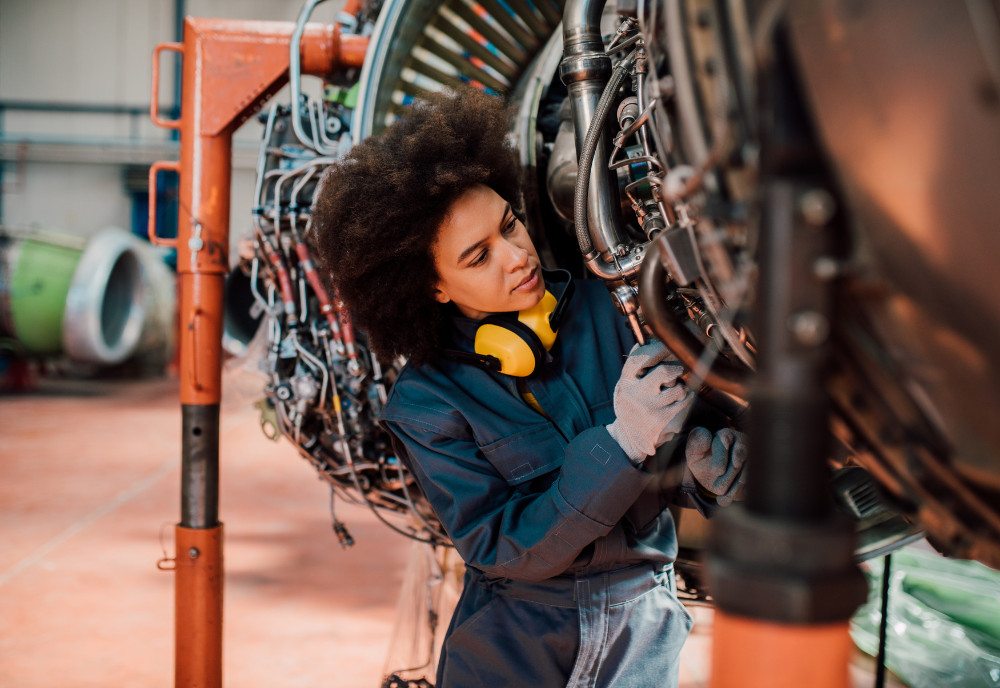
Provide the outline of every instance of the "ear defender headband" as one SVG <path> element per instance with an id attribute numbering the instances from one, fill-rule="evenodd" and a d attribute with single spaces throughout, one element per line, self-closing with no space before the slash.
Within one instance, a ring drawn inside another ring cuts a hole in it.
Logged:
<path id="1" fill-rule="evenodd" d="M 565 279 L 549 281 L 566 281 L 566 287 L 558 300 L 548 289 L 537 305 L 524 311 L 491 315 L 481 321 L 475 336 L 475 353 L 447 350 L 446 355 L 453 360 L 473 364 L 488 370 L 516 377 L 527 377 L 540 368 L 548 358 L 548 352 L 554 344 L 561 319 L 575 288 L 571 275 L 566 270 L 556 270 Z"/>

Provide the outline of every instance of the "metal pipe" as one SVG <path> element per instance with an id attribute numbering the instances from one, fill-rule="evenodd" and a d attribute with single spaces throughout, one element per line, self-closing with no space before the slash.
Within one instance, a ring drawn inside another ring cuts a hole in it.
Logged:
<path id="1" fill-rule="evenodd" d="M 827 345 L 824 338 L 816 337 L 816 343 L 803 344 L 794 332 L 794 319 L 804 312 L 826 325 L 830 307 L 825 285 L 811 274 L 810 258 L 823 249 L 823 232 L 804 225 L 796 210 L 797 199 L 806 189 L 783 179 L 765 186 L 762 192 L 761 230 L 758 251 L 759 273 L 754 331 L 759 343 L 758 369 L 752 402 L 754 416 L 749 448 L 753 469 L 748 475 L 746 508 L 765 517 L 794 521 L 815 521 L 827 517 L 833 508 L 828 485 L 828 471 L 825 460 L 828 434 L 828 400 L 822 381 L 826 368 Z"/>
<path id="2" fill-rule="evenodd" d="M 256 181 L 254 195 L 255 210 L 253 220 L 256 228 L 262 231 L 259 215 L 256 209 L 263 205 L 261 197 L 267 156 L 267 151 L 273 134 L 273 130 L 278 104 L 276 101 L 269 109 L 263 140 L 268 144 L 260 146 L 256 168 Z"/>
<path id="3" fill-rule="evenodd" d="M 585 187 L 586 210 L 575 209 L 578 242 L 590 269 L 604 279 L 620 279 L 622 275 L 612 266 L 603 266 L 595 259 L 598 254 L 605 263 L 611 263 L 625 233 L 622 229 L 616 175 L 603 164 L 610 156 L 610 136 L 604 127 L 606 114 L 617 87 L 606 89 L 609 79 L 619 85 L 624 76 L 624 67 L 631 59 L 626 59 L 612 72 L 610 58 L 605 54 L 600 32 L 600 18 L 606 0 L 567 0 L 563 19 L 564 60 L 560 65 L 560 75 L 569 92 L 573 113 L 577 154 L 580 161 L 578 188 Z M 591 134 L 592 122 L 599 120 L 598 128 Z M 586 156 L 590 162 L 582 162 Z"/>
<path id="4" fill-rule="evenodd" d="M 318 150 L 310 138 L 306 136 L 301 124 L 300 107 L 301 85 L 301 57 L 300 46 L 306 23 L 311 15 L 314 8 L 325 0 L 307 0 L 299 14 L 289 44 L 289 76 L 291 95 L 291 120 L 294 133 L 301 143 L 311 149 Z"/>
<path id="5" fill-rule="evenodd" d="M 663 241 L 662 237 L 652 241 L 639 274 L 639 300 L 646 322 L 662 342 L 677 356 L 680 361 L 707 384 L 720 390 L 744 399 L 748 397 L 746 384 L 747 374 L 725 359 L 717 357 L 708 370 L 699 370 L 705 367 L 701 360 L 706 348 L 677 318 L 666 299 L 667 270 L 663 262 Z"/>
<path id="6" fill-rule="evenodd" d="M 295 348 L 310 365 L 314 370 L 318 370 L 322 375 L 322 382 L 319 399 L 320 400 L 316 410 L 322 413 L 325 409 L 327 388 L 329 384 L 329 374 L 326 367 L 323 363 L 303 347 L 298 340 L 297 336 L 293 336 L 293 343 Z"/>
<path id="7" fill-rule="evenodd" d="M 134 106 L 110 104 L 23 100 L 13 99 L 0 100 L 0 111 L 12 110 L 19 111 L 50 112 L 123 115 L 136 116 L 144 115 L 150 111 L 149 105 Z M 157 105 L 158 110 L 166 109 L 165 105 Z"/>
<path id="8" fill-rule="evenodd" d="M 179 117 L 182 105 L 182 90 L 183 54 L 178 52 L 175 56 L 174 73 L 174 110 L 173 117 Z M 186 0 L 174 0 L 174 41 L 178 43 L 183 43 L 184 39 L 184 19 L 186 12 Z M 176 139 L 179 136 L 172 131 L 172 138 Z"/>
<path id="9" fill-rule="evenodd" d="M 276 238 L 280 236 L 280 227 L 281 209 L 280 198 L 282 185 L 289 179 L 300 174 L 309 169 L 321 164 L 329 164 L 337 161 L 335 158 L 325 157 L 318 157 L 310 160 L 296 168 L 284 173 L 279 176 L 275 183 L 273 194 L 274 200 L 273 205 L 272 216 L 274 233 Z"/>
<path id="10" fill-rule="evenodd" d="M 675 86 L 675 96 L 678 109 L 684 152 L 688 161 L 695 166 L 703 165 L 709 156 L 709 146 L 701 126 L 701 119 L 698 114 L 697 99 L 692 81 L 684 30 L 685 25 L 681 13 L 680 0 L 665 0 L 667 44 L 672 74 Z"/>
<path id="11" fill-rule="evenodd" d="M 317 145 L 317 150 L 325 154 L 335 155 L 338 151 L 337 141 L 333 141 L 326 136 L 326 123 L 324 119 L 323 106 L 315 101 L 310 99 L 310 121 L 312 125 L 314 134 L 314 141 Z"/>
<path id="12" fill-rule="evenodd" d="M 600 32 L 600 19 L 607 0 L 567 0 L 564 9 L 562 18 L 564 43 L 564 52 L 565 56 L 588 54 L 597 51 L 603 55 L 604 47 Z"/>
<path id="13" fill-rule="evenodd" d="M 646 80 L 648 68 L 645 50 L 641 45 L 636 52 L 636 89 L 637 103 L 641 113 L 640 117 L 643 121 L 639 129 L 638 136 L 644 156 L 651 156 L 650 148 L 647 133 L 647 128 L 652 131 L 655 139 L 655 127 L 651 126 L 656 103 L 655 99 L 647 105 Z M 659 155 L 666 159 L 667 151 L 662 148 L 658 148 Z M 650 121 L 646 125 L 646 119 Z"/>
<path id="14" fill-rule="evenodd" d="M 320 303 L 320 310 L 327 322 L 338 349 L 344 348 L 341 332 L 341 328 L 334 311 L 334 307 L 312 261 L 307 247 L 296 225 L 297 205 L 298 194 L 315 172 L 316 167 L 311 167 L 293 187 L 290 199 L 290 214 L 291 234 L 296 246 L 296 251 L 306 277 Z M 353 351 L 355 358 L 357 353 Z"/>
<path id="15" fill-rule="evenodd" d="M 219 404 L 182 406 L 181 526 L 188 528 L 213 528 L 219 525 L 218 515 L 219 451 Z"/>
<path id="16" fill-rule="evenodd" d="M 223 525 L 212 528 L 186 528 L 179 525 L 175 531 L 175 652 L 176 656 L 174 684 L 177 688 L 215 688 L 221 685 L 222 663 L 222 647 L 221 643 L 223 616 L 222 594 L 223 580 Z"/>
<path id="17" fill-rule="evenodd" d="M 614 71 L 608 84 L 593 103 L 590 95 L 597 93 L 596 83 L 577 82 L 570 85 L 571 98 L 575 88 L 582 100 L 573 102 L 576 141 L 579 161 L 574 200 L 574 219 L 579 246 L 586 260 L 600 255 L 608 263 L 619 245 L 622 233 L 618 231 L 620 216 L 617 194 L 617 183 L 611 185 L 609 169 L 602 162 L 610 157 L 608 140 L 604 125 L 613 98 L 626 73 L 627 65 L 624 61 Z M 581 131 L 582 121 L 587 123 L 588 128 Z"/>

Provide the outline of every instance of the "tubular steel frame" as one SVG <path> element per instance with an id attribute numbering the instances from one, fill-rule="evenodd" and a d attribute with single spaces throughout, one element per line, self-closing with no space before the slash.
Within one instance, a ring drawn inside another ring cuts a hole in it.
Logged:
<path id="1" fill-rule="evenodd" d="M 156 173 L 160 170 L 178 170 L 181 179 L 177 240 L 157 237 L 154 213 L 150 215 L 149 235 L 152 244 L 176 247 L 179 294 L 180 397 L 182 408 L 182 449 L 181 522 L 176 526 L 175 611 L 175 687 L 180 688 L 222 688 L 222 612 L 223 548 L 222 525 L 218 517 L 219 469 L 219 407 L 221 396 L 221 353 L 224 281 L 229 269 L 229 226 L 232 134 L 288 81 L 290 40 L 295 25 L 289 22 L 245 21 L 188 18 L 184 22 L 184 42 L 159 44 L 153 54 L 150 116 L 161 127 L 180 130 L 180 161 L 157 162 L 150 168 L 150 203 L 155 204 Z M 361 67 L 369 39 L 341 32 L 338 25 L 307 24 L 301 43 L 301 73 L 325 77 L 340 68 Z M 180 120 L 161 119 L 157 110 L 159 55 L 165 49 L 182 54 L 182 103 Z"/>

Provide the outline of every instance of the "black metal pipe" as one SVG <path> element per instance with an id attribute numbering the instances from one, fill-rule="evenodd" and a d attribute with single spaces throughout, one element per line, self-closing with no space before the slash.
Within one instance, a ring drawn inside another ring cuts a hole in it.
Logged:
<path id="1" fill-rule="evenodd" d="M 173 116 L 177 119 L 180 115 L 182 94 L 182 73 L 183 57 L 182 53 L 175 53 L 174 88 L 174 104 L 175 112 Z M 184 20 L 186 12 L 186 4 L 185 0 L 175 0 L 174 5 L 174 41 L 178 43 L 183 43 L 184 39 Z"/>
<path id="2" fill-rule="evenodd" d="M 678 358 L 689 370 L 696 370 L 705 348 L 701 341 L 676 317 L 667 301 L 667 269 L 663 263 L 662 240 L 658 239 L 651 242 L 639 274 L 639 299 L 645 321 L 657 336 Z M 747 373 L 723 358 L 717 357 L 703 378 L 706 384 L 733 395 L 746 399 L 748 395 L 746 384 Z"/>
<path id="3" fill-rule="evenodd" d="M 219 480 L 219 430 L 220 408 L 218 404 L 205 405 L 182 405 L 181 527 L 190 528 L 213 528 L 219 525 L 218 514 Z"/>
<path id="4" fill-rule="evenodd" d="M 7 111 L 59 112 L 66 113 L 101 114 L 138 116 L 146 116 L 149 111 L 149 105 L 136 106 L 112 104 L 29 100 L 7 99 L 0 101 L 0 111 Z"/>
<path id="5" fill-rule="evenodd" d="M 822 234 L 812 228 L 796 227 L 797 202 L 795 185 L 787 181 L 774 181 L 765 188 L 760 244 L 757 316 L 754 329 L 759 341 L 758 366 L 752 398 L 750 450 L 751 469 L 748 479 L 747 509 L 763 516 L 799 521 L 819 520 L 828 517 L 833 508 L 828 488 L 828 473 L 825 462 L 828 448 L 828 403 L 822 380 L 827 354 L 826 343 L 809 346 L 799 343 L 788 325 L 795 313 L 810 312 L 818 319 L 827 317 L 826 289 L 810 272 L 811 259 L 822 246 Z"/>
<path id="6" fill-rule="evenodd" d="M 879 629 L 879 638 L 878 653 L 876 663 L 876 673 L 875 688 L 884 688 L 885 680 L 886 645 L 887 641 L 889 587 L 891 572 L 891 553 L 884 557 L 881 592 L 881 615 Z"/>

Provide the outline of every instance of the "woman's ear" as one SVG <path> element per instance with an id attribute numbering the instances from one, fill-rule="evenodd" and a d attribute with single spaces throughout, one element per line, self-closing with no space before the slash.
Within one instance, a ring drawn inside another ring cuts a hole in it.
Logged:
<path id="1" fill-rule="evenodd" d="M 434 290 L 434 297 L 437 302 L 444 304 L 449 303 L 451 299 L 440 287 L 440 285 L 435 285 Z"/>

